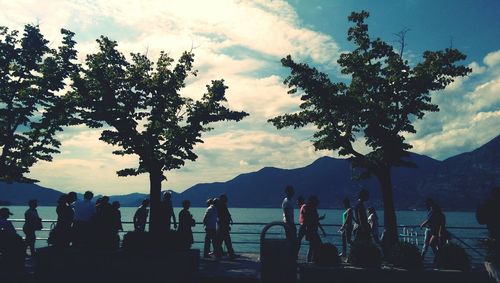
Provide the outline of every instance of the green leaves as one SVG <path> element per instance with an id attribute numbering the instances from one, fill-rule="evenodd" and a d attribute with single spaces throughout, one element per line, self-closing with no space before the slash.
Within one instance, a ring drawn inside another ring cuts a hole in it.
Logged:
<path id="1" fill-rule="evenodd" d="M 312 124 L 319 128 L 313 137 L 313 143 L 316 149 L 339 150 L 339 154 L 351 157 L 354 165 L 376 171 L 378 167 L 410 166 L 401 160 L 412 146 L 404 140 L 404 133 L 416 133 L 412 123 L 412 117 L 421 119 L 427 111 L 438 111 L 438 106 L 431 103 L 430 95 L 432 91 L 442 90 L 458 76 L 465 76 L 472 70 L 456 63 L 466 58 L 457 49 L 446 49 L 442 51 L 426 51 L 423 55 L 423 61 L 412 68 L 393 47 L 380 39 L 371 39 L 368 33 L 368 26 L 365 22 L 369 12 L 352 13 L 348 19 L 354 24 L 348 31 L 348 40 L 357 45 L 353 51 L 342 54 L 338 61 L 342 73 L 350 76 L 352 81 L 347 85 L 341 82 L 335 83 L 330 80 L 327 75 L 306 64 L 294 62 L 290 55 L 281 60 L 283 66 L 290 70 L 290 75 L 283 81 L 289 88 L 289 94 L 300 93 L 302 102 L 300 112 L 281 115 L 269 120 L 276 128 L 292 127 L 297 128 Z M 372 153 L 363 155 L 353 149 L 353 142 L 363 136 Z"/>
<path id="2" fill-rule="evenodd" d="M 5 27 L 0 27 L 0 132 L 0 146 L 2 150 L 0 157 L 0 180 L 23 182 L 31 182 L 36 181 L 23 176 L 29 172 L 30 167 L 39 160 L 51 161 L 53 153 L 58 153 L 60 144 L 54 136 L 57 132 L 62 130 L 61 126 L 71 123 L 73 110 L 66 96 L 56 93 L 62 90 L 65 86 L 64 80 L 72 75 L 77 68 L 73 61 L 76 57 L 75 43 L 72 38 L 74 34 L 67 30 L 61 30 L 63 37 L 62 45 L 56 50 L 49 47 L 49 43 L 40 32 L 38 26 L 26 25 L 21 39 L 18 31 L 10 31 Z"/>
<path id="3" fill-rule="evenodd" d="M 134 154 L 139 156 L 139 163 L 137 168 L 124 169 L 117 172 L 119 176 L 137 175 L 148 172 L 157 173 L 183 167 L 185 160 L 194 160 L 198 157 L 193 151 L 194 145 L 201 142 L 201 133 L 210 129 L 208 125 L 214 122 L 229 120 L 238 121 L 249 114 L 243 112 L 233 111 L 224 106 L 226 86 L 222 80 L 212 81 L 202 99 L 197 101 L 181 96 L 179 92 L 185 85 L 186 80 L 190 75 L 195 76 L 197 71 L 193 70 L 194 53 L 184 52 L 177 62 L 162 51 L 155 64 L 142 54 L 132 54 L 130 63 L 117 49 L 117 43 L 102 36 L 98 41 L 100 51 L 88 56 L 86 62 L 87 68 L 83 69 L 83 74 L 75 84 L 80 116 L 89 127 L 108 126 L 101 134 L 101 140 L 121 148 L 112 153 L 119 155 Z"/>

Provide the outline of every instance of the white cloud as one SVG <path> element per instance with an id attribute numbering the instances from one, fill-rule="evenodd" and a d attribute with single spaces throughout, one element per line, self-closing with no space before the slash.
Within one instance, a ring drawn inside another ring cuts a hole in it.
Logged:
<path id="1" fill-rule="evenodd" d="M 494 52 L 492 52 L 486 55 L 483 61 L 484 61 L 484 63 L 490 67 L 491 67 L 500 63 L 500 50 Z"/>

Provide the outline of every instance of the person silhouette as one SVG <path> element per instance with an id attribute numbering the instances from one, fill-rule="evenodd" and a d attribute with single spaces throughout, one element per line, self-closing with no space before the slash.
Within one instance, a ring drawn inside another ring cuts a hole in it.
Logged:
<path id="1" fill-rule="evenodd" d="M 309 197 L 307 202 L 304 208 L 304 224 L 306 232 L 306 240 L 309 241 L 309 250 L 307 256 L 307 261 L 311 262 L 320 247 L 322 243 L 321 239 L 318 233 L 318 228 L 322 229 L 323 236 L 326 236 L 326 233 L 320 223 L 320 218 L 318 213 L 317 208 L 319 204 L 319 199 L 313 195 Z"/>
<path id="2" fill-rule="evenodd" d="M 217 250 L 217 241 L 216 237 L 217 221 L 218 218 L 217 213 L 217 208 L 215 207 L 216 199 L 207 199 L 207 208 L 203 220 L 203 224 L 206 232 L 205 236 L 204 247 L 204 258 L 210 258 L 210 245 L 212 244 L 213 249 L 215 254 Z"/>
<path id="3" fill-rule="evenodd" d="M 358 194 L 358 202 L 355 208 L 354 213 L 354 217 L 353 219 L 356 225 L 353 230 L 354 237 L 355 241 L 368 241 L 370 238 L 370 227 L 368 223 L 367 214 L 364 203 L 369 199 L 369 192 L 363 188 Z"/>
<path id="4" fill-rule="evenodd" d="M 134 228 L 135 231 L 140 232 L 144 232 L 146 227 L 149 210 L 148 208 L 150 204 L 150 200 L 149 199 L 145 199 L 136 211 L 133 218 Z"/>
<path id="5" fill-rule="evenodd" d="M 71 202 L 72 198 L 70 194 L 66 194 L 59 197 L 57 208 L 56 206 L 57 220 L 56 225 L 49 235 L 49 243 L 57 247 L 67 247 L 70 245 L 71 239 L 72 224 L 74 219 L 74 212 L 71 206 Z"/>
<path id="6" fill-rule="evenodd" d="M 24 215 L 25 219 L 25 222 L 23 226 L 23 231 L 25 234 L 25 243 L 30 251 L 30 255 L 33 256 L 35 253 L 35 244 L 36 238 L 35 231 L 42 229 L 42 219 L 39 217 L 37 209 L 38 204 L 36 199 L 31 199 L 28 203 L 29 208 L 26 211 Z"/>
<path id="7" fill-rule="evenodd" d="M 297 199 L 297 204 L 299 208 L 299 230 L 297 236 L 297 257 L 300 252 L 301 242 L 306 233 L 305 227 L 304 224 L 304 209 L 306 205 L 304 198 L 300 195 Z"/>
<path id="8" fill-rule="evenodd" d="M 351 237 L 353 230 L 353 212 L 351 207 L 349 198 L 344 198 L 343 203 L 344 208 L 345 210 L 342 215 L 342 225 L 340 229 L 342 241 L 342 251 L 341 256 L 347 256 L 347 245 L 353 244 L 352 243 L 352 237 Z"/>
<path id="9" fill-rule="evenodd" d="M 187 248 L 190 248 L 191 246 L 194 242 L 193 236 L 192 229 L 195 225 L 195 221 L 192 215 L 189 211 L 190 205 L 191 204 L 189 200 L 184 200 L 182 203 L 183 209 L 179 212 L 178 221 L 179 219 L 179 224 L 178 229 L 179 237 Z"/>
<path id="10" fill-rule="evenodd" d="M 379 225 L 378 215 L 377 214 L 374 207 L 369 207 L 368 210 L 368 220 L 367 218 L 370 227 L 371 235 L 373 238 L 374 242 L 380 245 Z"/>
<path id="11" fill-rule="evenodd" d="M 162 203 L 162 210 L 163 215 L 162 217 L 165 222 L 164 225 L 164 230 L 165 228 L 167 232 L 171 230 L 171 224 L 173 219 L 173 226 L 175 230 L 177 228 L 177 224 L 172 202 L 172 196 L 171 192 L 168 191 L 164 193 L 164 199 Z"/>
<path id="12" fill-rule="evenodd" d="M 226 247 L 228 254 L 230 258 L 235 258 L 236 256 L 233 248 L 231 239 L 230 235 L 231 225 L 233 222 L 231 215 L 229 212 L 227 205 L 228 200 L 226 194 L 221 194 L 216 204 L 218 219 L 217 236 L 218 242 L 217 246 L 220 250 L 217 252 L 216 250 L 216 256 L 222 256 L 222 244 L 224 243 Z"/>
<path id="13" fill-rule="evenodd" d="M 285 193 L 285 197 L 283 200 L 282 205 L 283 217 L 283 221 L 288 228 L 287 231 L 287 239 L 288 239 L 295 242 L 296 240 L 296 228 L 294 222 L 294 212 L 293 197 L 295 193 L 293 186 L 288 185 L 290 186 L 286 186 L 284 191 Z"/>
<path id="14" fill-rule="evenodd" d="M 96 213 L 96 206 L 92 199 L 94 195 L 91 191 L 85 191 L 83 200 L 76 200 L 74 207 L 75 211 L 73 228 L 74 226 L 74 238 L 73 245 L 78 246 L 85 246 L 90 244 L 92 239 L 93 233 L 92 221 Z"/>
<path id="15" fill-rule="evenodd" d="M 8 219 L 12 214 L 8 208 L 0 208 L 0 254 L 2 255 L 0 259 L 0 278 L 8 280 L 20 275 L 23 271 L 24 267 L 24 260 L 26 248 L 25 244 L 21 236 L 18 235 L 12 223 Z"/>

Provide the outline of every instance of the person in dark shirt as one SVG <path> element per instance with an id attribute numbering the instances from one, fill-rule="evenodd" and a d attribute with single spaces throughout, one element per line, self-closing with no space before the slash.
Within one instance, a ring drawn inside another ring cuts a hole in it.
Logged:
<path id="1" fill-rule="evenodd" d="M 24 214 L 25 218 L 25 222 L 23 226 L 23 231 L 26 235 L 25 240 L 26 245 L 30 251 L 30 255 L 33 256 L 35 253 L 35 246 L 36 236 L 35 231 L 42 229 L 42 219 L 39 217 L 37 209 L 37 199 L 33 199 L 28 202 L 29 208 Z"/>
<path id="2" fill-rule="evenodd" d="M 168 191 L 164 193 L 164 199 L 161 205 L 162 214 L 161 217 L 164 223 L 162 229 L 162 230 L 166 231 L 170 231 L 171 229 L 171 222 L 173 219 L 173 226 L 175 230 L 177 228 L 177 224 L 172 202 L 171 198 L 172 198 L 171 192 Z"/>
<path id="3" fill-rule="evenodd" d="M 143 200 L 141 205 L 136 211 L 133 218 L 134 228 L 134 230 L 140 232 L 144 232 L 147 222 L 149 211 L 148 206 L 149 208 L 150 200 L 148 199 L 144 199 L 146 200 Z"/>
<path id="4" fill-rule="evenodd" d="M 180 239 L 184 241 L 186 247 L 190 248 L 194 241 L 193 236 L 192 229 L 195 225 L 195 221 L 192 215 L 189 211 L 190 205 L 190 201 L 185 199 L 182 203 L 183 208 L 179 213 L 178 219 L 179 221 L 178 231 Z"/>
<path id="5" fill-rule="evenodd" d="M 342 225 L 340 229 L 342 240 L 342 251 L 341 256 L 347 256 L 347 245 L 352 243 L 352 237 L 351 237 L 353 229 L 353 212 L 351 207 L 349 198 L 345 198 L 343 201 L 344 208 L 345 210 L 343 214 L 342 215 Z"/>
<path id="6" fill-rule="evenodd" d="M 426 230 L 423 250 L 422 251 L 421 256 L 424 257 L 427 250 L 429 246 L 430 246 L 436 256 L 438 250 L 446 241 L 447 235 L 445 235 L 446 231 L 445 227 L 446 223 L 445 217 L 440 208 L 432 199 L 428 198 L 425 203 L 428 210 L 429 211 L 426 220 L 419 226 L 427 228 Z"/>
<path id="7" fill-rule="evenodd" d="M 74 211 L 71 206 L 71 202 L 72 198 L 68 193 L 67 195 L 63 195 L 59 198 L 57 207 L 56 208 L 57 217 L 57 221 L 54 229 L 50 232 L 49 237 L 49 243 L 57 247 L 69 247 L 71 240 L 72 228 L 72 224 L 74 220 Z"/>
<path id="8" fill-rule="evenodd" d="M 232 244 L 230 234 L 231 227 L 230 226 L 233 222 L 232 218 L 227 206 L 227 202 L 228 200 L 226 195 L 222 194 L 219 198 L 217 205 L 218 224 L 217 235 L 218 242 L 217 246 L 220 250 L 217 252 L 216 250 L 216 256 L 221 256 L 222 250 L 222 244 L 225 243 L 229 257 L 231 258 L 235 258 L 235 253 Z"/>
<path id="9" fill-rule="evenodd" d="M 353 219 L 356 224 L 356 226 L 353 231 L 355 241 L 369 241 L 370 237 L 370 228 L 367 217 L 367 212 L 364 204 L 369 198 L 369 192 L 364 189 L 359 192 L 358 197 L 358 202 L 354 210 L 354 219 Z"/>

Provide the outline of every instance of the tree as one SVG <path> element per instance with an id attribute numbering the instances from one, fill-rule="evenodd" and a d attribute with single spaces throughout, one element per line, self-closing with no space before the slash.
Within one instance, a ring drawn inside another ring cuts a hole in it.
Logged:
<path id="1" fill-rule="evenodd" d="M 471 70 L 455 63 L 466 58 L 462 53 L 455 49 L 447 49 L 440 51 L 424 51 L 422 61 L 413 67 L 390 45 L 379 39 L 371 39 L 368 34 L 368 26 L 365 22 L 369 12 L 362 11 L 358 13 L 354 12 L 347 19 L 355 24 L 348 31 L 348 40 L 354 43 L 356 47 L 352 52 L 342 54 L 337 62 L 340 66 L 342 74 L 350 75 L 351 79 L 349 83 L 331 81 L 327 75 L 308 65 L 294 62 L 290 55 L 282 59 L 282 65 L 290 69 L 291 73 L 284 82 L 290 89 L 289 94 L 301 93 L 300 112 L 281 115 L 269 120 L 278 129 L 289 127 L 300 128 L 312 123 L 318 129 L 313 136 L 313 143 L 316 150 L 338 150 L 340 155 L 347 156 L 353 167 L 364 169 L 360 176 L 366 178 L 374 175 L 379 182 L 384 204 L 385 243 L 386 247 L 397 241 L 397 224 L 393 200 L 391 177 L 391 168 L 395 166 L 416 167 L 405 158 L 412 146 L 406 142 L 404 134 L 417 132 L 411 122 L 416 119 L 421 119 L 427 111 L 439 111 L 438 106 L 431 103 L 431 92 L 444 89 L 455 77 L 467 75 Z M 363 138 L 371 152 L 364 154 L 358 151 L 352 146 L 355 141 Z"/>
<path id="2" fill-rule="evenodd" d="M 107 143 L 121 147 L 112 153 L 119 155 L 137 155 L 139 159 L 138 167 L 124 169 L 117 172 L 118 176 L 132 176 L 144 173 L 149 173 L 151 206 L 150 223 L 150 232 L 159 232 L 158 211 L 161 195 L 161 184 L 166 178 L 163 172 L 182 167 L 187 159 L 193 161 L 198 157 L 193 151 L 193 145 L 203 142 L 200 134 L 211 129 L 208 125 L 214 122 L 229 120 L 238 121 L 248 115 L 246 112 L 233 111 L 224 106 L 226 87 L 223 80 L 215 80 L 207 87 L 207 91 L 199 101 L 181 96 L 179 92 L 185 86 L 185 82 L 189 75 L 197 75 L 192 66 L 194 55 L 190 52 L 184 52 L 176 64 L 166 53 L 162 52 L 155 64 L 144 55 L 131 53 L 131 62 L 127 61 L 123 54 L 117 50 L 117 43 L 105 37 L 97 40 L 99 47 L 99 52 L 86 57 L 86 68 L 82 69 L 83 76 L 75 81 L 74 85 L 77 90 L 80 108 L 80 116 L 87 125 L 94 128 L 104 127 L 100 139 Z"/>
<path id="3" fill-rule="evenodd" d="M 76 57 L 72 32 L 64 29 L 60 30 L 63 37 L 62 45 L 56 49 L 49 48 L 49 43 L 41 34 L 38 26 L 26 25 L 21 39 L 17 30 L 11 31 L 6 27 L 0 27 L 0 147 L 2 151 L 0 157 L 0 180 L 11 182 L 32 182 L 37 181 L 24 176 L 29 172 L 29 168 L 39 160 L 51 161 L 53 153 L 58 153 L 60 142 L 55 138 L 55 134 L 62 130 L 61 126 L 68 124 L 72 109 L 66 105 L 67 97 L 59 92 L 65 87 L 64 80 L 70 76 L 75 67 L 72 62 Z"/>

